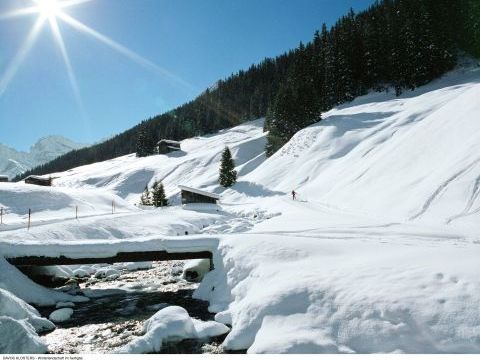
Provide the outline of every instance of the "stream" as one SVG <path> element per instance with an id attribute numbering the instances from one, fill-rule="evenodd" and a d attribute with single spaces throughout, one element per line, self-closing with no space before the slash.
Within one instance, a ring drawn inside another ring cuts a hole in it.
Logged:
<path id="1" fill-rule="evenodd" d="M 193 293 L 199 284 L 188 282 L 182 278 L 181 273 L 183 262 L 179 261 L 170 261 L 166 262 L 154 262 L 152 268 L 147 270 L 123 271 L 118 278 L 112 281 L 91 277 L 80 284 L 81 291 L 92 300 L 88 302 L 75 304 L 73 316 L 68 321 L 56 324 L 57 328 L 54 331 L 41 335 L 47 343 L 51 354 L 102 353 L 112 353 L 142 334 L 143 323 L 160 309 L 173 305 L 181 306 L 193 317 L 205 321 L 214 319 L 214 314 L 208 312 L 208 302 L 203 301 L 192 298 Z M 186 340 L 174 343 L 164 344 L 160 353 L 225 353 L 221 345 L 226 335 L 217 338 Z M 46 318 L 54 311 L 56 307 L 40 307 L 38 311 Z"/>

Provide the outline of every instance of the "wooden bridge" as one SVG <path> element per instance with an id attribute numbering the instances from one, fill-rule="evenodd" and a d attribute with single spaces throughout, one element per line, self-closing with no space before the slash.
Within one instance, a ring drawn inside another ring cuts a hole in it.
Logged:
<path id="1" fill-rule="evenodd" d="M 213 254 L 209 251 L 187 252 L 148 251 L 136 251 L 132 252 L 120 252 L 113 256 L 107 257 L 91 257 L 77 258 L 67 257 L 63 255 L 59 257 L 33 256 L 9 257 L 5 259 L 14 266 L 41 266 L 64 265 L 72 265 L 91 264 L 106 263 L 110 264 L 124 262 L 162 261 L 197 259 L 210 259 L 210 269 L 213 270 Z"/>
<path id="2" fill-rule="evenodd" d="M 209 259 L 211 269 L 213 269 L 214 254 L 218 246 L 218 239 L 208 236 L 195 236 L 175 237 L 169 236 L 161 237 L 151 236 L 151 237 L 116 240 L 62 241 L 35 241 L 20 243 L 12 241 L 0 241 L 0 255 L 13 265 L 18 266 L 40 266 L 92 264 L 153 261 L 187 260 L 192 259 Z"/>

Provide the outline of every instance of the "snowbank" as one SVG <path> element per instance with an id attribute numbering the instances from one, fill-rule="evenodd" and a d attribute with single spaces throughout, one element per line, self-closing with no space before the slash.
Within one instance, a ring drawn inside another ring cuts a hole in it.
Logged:
<path id="1" fill-rule="evenodd" d="M 41 332 L 55 329 L 55 325 L 48 320 L 41 317 L 37 310 L 14 295 L 7 291 L 0 288 L 0 316 L 6 316 L 18 320 L 24 320 L 34 327 L 36 332 Z"/>
<path id="2" fill-rule="evenodd" d="M 170 306 L 160 310 L 153 316 L 144 323 L 144 331 L 145 334 L 124 347 L 119 351 L 122 353 L 159 353 L 163 344 L 169 341 L 178 341 L 186 339 L 204 338 L 218 336 L 228 332 L 229 328 L 222 324 L 212 321 L 205 322 L 191 318 L 186 310 L 177 306 Z"/>
<path id="3" fill-rule="evenodd" d="M 61 301 L 82 302 L 90 300 L 82 296 L 74 296 L 42 287 L 31 280 L 16 268 L 8 263 L 4 258 L 0 257 L 0 288 L 8 291 L 28 303 L 43 306 L 52 306 Z"/>
<path id="4" fill-rule="evenodd" d="M 427 241 L 419 237 L 389 239 L 382 244 L 373 239 L 367 240 L 361 236 L 355 239 L 317 239 L 299 235 L 241 235 L 228 237 L 222 241 L 220 250 L 224 256 L 224 268 L 219 267 L 206 276 L 194 296 L 211 302 L 210 310 L 221 310 L 214 319 L 233 325 L 224 343 L 225 348 L 234 350 L 245 349 L 252 353 L 351 353 L 395 352 L 416 353 L 478 353 L 480 349 L 480 280 L 478 276 L 480 269 L 480 249 L 477 244 L 453 245 L 453 241 Z"/>
<path id="5" fill-rule="evenodd" d="M 2 341 L 0 341 L 0 354 L 42 354 L 47 352 L 47 346 L 36 333 L 34 328 L 25 320 L 17 320 L 10 317 L 0 316 L 0 334 L 2 334 Z M 3 336 L 4 334 L 8 334 L 8 336 Z"/>

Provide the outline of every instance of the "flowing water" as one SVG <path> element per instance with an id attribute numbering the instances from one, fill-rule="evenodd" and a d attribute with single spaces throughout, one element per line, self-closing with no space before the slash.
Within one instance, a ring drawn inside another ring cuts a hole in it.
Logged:
<path id="1" fill-rule="evenodd" d="M 208 312 L 208 303 L 203 301 L 191 298 L 197 284 L 185 281 L 181 276 L 182 262 L 176 261 L 169 262 L 155 262 L 152 269 L 129 272 L 123 271 L 119 278 L 113 281 L 109 281 L 92 278 L 81 284 L 81 291 L 91 298 L 90 302 L 76 304 L 71 320 L 58 324 L 55 330 L 42 336 L 49 346 L 49 352 L 54 354 L 95 353 L 112 353 L 138 336 L 142 334 L 143 323 L 160 309 L 173 304 L 185 308 L 192 317 L 203 320 L 213 320 L 214 314 Z M 221 345 L 225 335 L 220 337 L 201 340 L 186 340 L 176 343 L 169 343 L 162 347 L 161 353 L 220 353 L 224 352 Z M 43 316 L 47 317 L 55 308 L 50 306 L 38 309 Z"/>

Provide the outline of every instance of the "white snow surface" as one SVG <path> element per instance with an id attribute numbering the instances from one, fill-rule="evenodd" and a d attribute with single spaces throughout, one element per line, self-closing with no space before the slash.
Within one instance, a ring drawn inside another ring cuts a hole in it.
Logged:
<path id="1" fill-rule="evenodd" d="M 184 140 L 181 152 L 138 159 L 132 155 L 59 173 L 53 189 L 0 184 L 0 204 L 8 208 L 0 234 L 0 253 L 7 258 L 31 254 L 48 256 L 105 257 L 124 251 L 166 250 L 171 251 L 213 251 L 215 270 L 206 274 L 194 296 L 210 301 L 210 311 L 217 313 L 215 321 L 233 325 L 223 345 L 228 349 L 246 349 L 251 353 L 351 353 L 398 352 L 413 353 L 480 353 L 480 155 L 480 67 L 470 66 L 457 69 L 431 84 L 396 98 L 391 94 L 372 93 L 324 114 L 324 120 L 299 132 L 279 151 L 267 160 L 263 153 L 265 138 L 260 120 L 223 131 L 216 135 Z M 171 203 L 179 204 L 178 185 L 182 184 L 221 195 L 219 207 L 172 207 L 154 210 L 135 207 L 146 183 L 152 184 L 156 180 L 163 181 Z M 41 288 L 31 291 L 33 285 L 17 274 L 11 279 L 0 270 L 0 286 L 29 303 L 72 301 L 71 297 Z M 237 184 L 228 190 L 217 185 L 220 154 L 225 145 L 230 145 L 239 175 Z M 30 231 L 25 230 L 25 207 L 30 207 L 29 195 L 33 192 L 48 205 L 43 211 L 37 209 Z M 81 198 L 90 204 L 90 211 L 75 220 L 71 209 Z M 137 351 L 153 351 L 165 333 L 138 344 Z M 118 203 L 117 214 L 108 213 L 113 195 Z M 298 201 L 292 201 L 289 194 L 293 188 L 298 192 Z M 15 270 L 0 258 L 0 269 Z M 92 274 L 95 269 L 77 266 L 86 273 Z"/>
<path id="2" fill-rule="evenodd" d="M 0 316 L 6 316 L 18 320 L 26 320 L 29 324 L 33 326 L 36 332 L 41 332 L 55 329 L 55 325 L 48 320 L 41 317 L 37 310 L 6 290 L 0 288 Z"/>
<path id="3" fill-rule="evenodd" d="M 228 327 L 220 323 L 213 321 L 202 321 L 197 319 L 191 318 L 186 310 L 178 306 L 170 306 L 160 310 L 144 323 L 144 334 L 125 346 L 119 351 L 122 353 L 159 353 L 163 344 L 169 341 L 177 341 L 185 339 L 191 339 L 212 337 L 224 334 L 230 331 Z"/>
<path id="4" fill-rule="evenodd" d="M 88 298 L 80 296 L 74 296 L 60 292 L 45 288 L 35 283 L 13 266 L 8 263 L 3 257 L 0 257 L 0 288 L 9 292 L 28 303 L 41 306 L 47 306 L 54 305 L 58 302 L 62 301 L 75 302 L 81 302 L 88 301 Z M 4 254 L 0 250 L 0 254 Z"/>
<path id="5" fill-rule="evenodd" d="M 218 167 L 221 157 L 221 153 L 225 146 L 229 146 L 235 159 L 239 175 L 246 175 L 265 160 L 264 149 L 266 143 L 262 120 L 256 120 L 228 130 L 224 130 L 215 135 L 203 136 L 185 140 L 181 142 L 182 150 L 163 155 L 138 158 L 133 154 L 102 162 L 76 168 L 65 172 L 52 174 L 56 178 L 55 185 L 59 187 L 78 188 L 100 188 L 111 191 L 134 204 L 139 203 L 140 197 L 147 183 L 151 187 L 155 180 L 163 182 L 167 196 L 171 197 L 175 201 L 172 197 L 179 193 L 179 184 L 203 190 L 215 192 L 223 190 L 218 186 Z"/>
<path id="6" fill-rule="evenodd" d="M 397 98 L 383 94 L 372 93 L 324 114 L 324 120 L 299 132 L 279 151 L 245 178 L 275 191 L 289 192 L 294 188 L 303 200 L 319 202 L 345 210 L 377 216 L 387 216 L 397 221 L 419 221 L 436 224 L 440 223 L 477 230 L 480 220 L 480 125 L 478 120 L 480 112 L 480 69 L 476 67 L 453 72 L 430 84 Z"/>
<path id="7" fill-rule="evenodd" d="M 1 336 L 0 347 L 0 354 L 43 354 L 47 352 L 47 346 L 37 334 L 32 325 L 25 320 L 17 320 L 7 316 L 0 316 L 0 332 Z"/>

